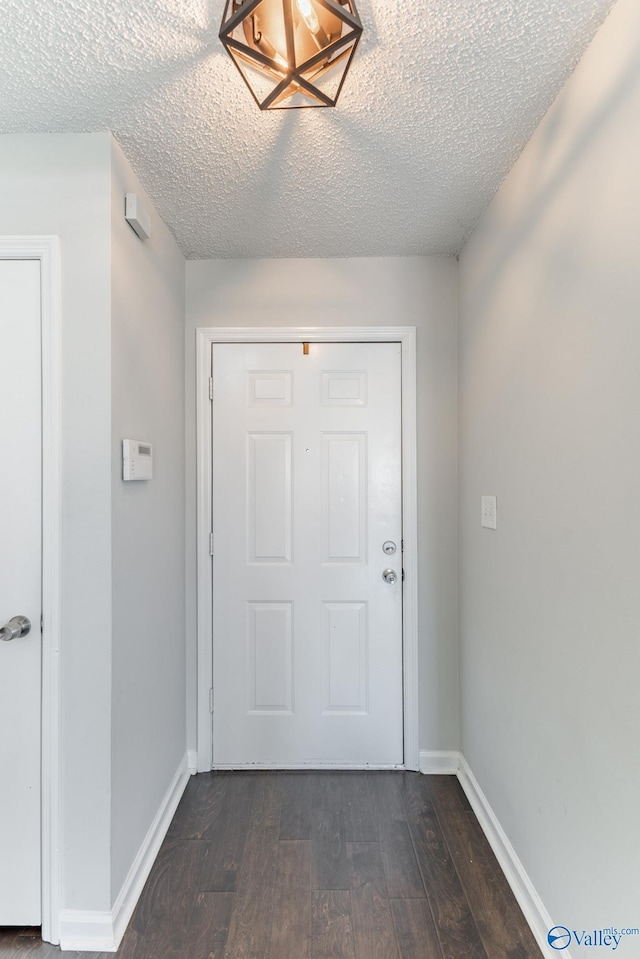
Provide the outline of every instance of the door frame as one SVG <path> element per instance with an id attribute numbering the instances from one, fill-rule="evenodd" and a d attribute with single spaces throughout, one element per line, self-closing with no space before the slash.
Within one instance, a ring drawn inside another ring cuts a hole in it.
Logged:
<path id="1" fill-rule="evenodd" d="M 36 260 L 40 261 L 42 414 L 42 714 L 41 741 L 41 878 L 42 939 L 54 943 L 59 943 L 58 932 L 61 890 L 60 744 L 61 554 L 61 487 L 60 348 L 61 311 L 60 288 L 60 244 L 58 236 L 0 236 L 0 260 Z"/>
<path id="2" fill-rule="evenodd" d="M 411 326 L 384 327 L 271 327 L 265 328 L 241 327 L 196 328 L 196 342 L 197 520 L 197 691 L 196 695 L 197 767 L 200 772 L 210 771 L 213 764 L 212 717 L 210 709 L 210 693 L 213 681 L 213 580 L 210 550 L 213 504 L 212 475 L 212 423 L 213 409 L 208 389 L 211 372 L 211 347 L 217 343 L 320 342 L 397 342 L 401 344 L 402 372 L 402 457 L 403 561 L 403 693 L 404 769 L 419 771 L 418 598 L 417 479 L 416 358 L 416 328 Z"/>

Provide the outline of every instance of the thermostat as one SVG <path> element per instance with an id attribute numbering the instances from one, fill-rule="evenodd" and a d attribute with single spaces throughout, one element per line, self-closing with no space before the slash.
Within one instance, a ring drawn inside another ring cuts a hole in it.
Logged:
<path id="1" fill-rule="evenodd" d="M 140 239 L 144 241 L 150 237 L 151 224 L 149 215 L 143 206 L 138 196 L 134 193 L 126 193 L 125 198 L 125 219 Z"/>
<path id="2" fill-rule="evenodd" d="M 128 439 L 123 439 L 123 480 L 127 481 L 138 480 L 151 480 L 153 475 L 153 449 L 151 443 Z"/>

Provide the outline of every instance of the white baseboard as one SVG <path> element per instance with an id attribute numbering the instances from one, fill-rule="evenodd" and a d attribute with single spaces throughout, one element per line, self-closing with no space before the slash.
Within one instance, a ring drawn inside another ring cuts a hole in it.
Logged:
<path id="1" fill-rule="evenodd" d="M 82 910 L 66 910 L 61 910 L 59 922 L 60 949 L 64 951 L 80 951 L 113 952 L 117 951 L 117 946 L 114 939 L 114 931 L 113 916 L 111 912 L 106 912 Z"/>
<path id="2" fill-rule="evenodd" d="M 151 825 L 132 864 L 111 912 L 95 912 L 76 910 L 62 910 L 60 917 L 60 949 L 66 951 L 116 952 L 122 939 L 144 886 L 189 779 L 189 757 L 185 755 L 174 775 Z"/>
<path id="3" fill-rule="evenodd" d="M 548 959 L 558 959 L 559 953 L 549 945 L 547 937 L 549 931 L 555 924 L 552 920 L 517 854 L 465 759 L 461 754 L 458 778 L 483 831 L 498 861 L 542 953 Z M 562 950 L 562 959 L 571 959 L 570 953 L 566 950 Z"/>
<path id="4" fill-rule="evenodd" d="M 187 760 L 188 770 L 191 775 L 195 775 L 198 771 L 198 755 L 196 750 L 187 750 Z"/>
<path id="5" fill-rule="evenodd" d="M 457 774 L 460 762 L 460 753 L 456 751 L 426 750 L 421 750 L 419 756 L 419 771 L 424 774 Z"/>
<path id="6" fill-rule="evenodd" d="M 166 834 L 190 777 L 187 754 L 185 755 L 176 771 L 145 838 L 138 852 L 112 909 L 115 947 L 118 948 Z"/>

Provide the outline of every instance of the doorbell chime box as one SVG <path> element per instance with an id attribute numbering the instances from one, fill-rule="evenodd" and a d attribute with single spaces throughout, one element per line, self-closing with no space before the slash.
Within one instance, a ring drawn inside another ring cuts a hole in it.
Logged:
<path id="1" fill-rule="evenodd" d="M 151 480 L 153 476 L 153 455 L 152 444 L 140 441 L 128 439 L 123 439 L 123 481 Z"/>

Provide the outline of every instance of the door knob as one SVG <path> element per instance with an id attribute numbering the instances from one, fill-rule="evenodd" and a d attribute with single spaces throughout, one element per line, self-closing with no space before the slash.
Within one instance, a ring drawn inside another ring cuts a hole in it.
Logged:
<path id="1" fill-rule="evenodd" d="M 6 624 L 0 630 L 0 641 L 10 641 L 17 638 L 21 638 L 27 635 L 31 629 L 31 622 L 26 616 L 15 616 Z"/>
<path id="2" fill-rule="evenodd" d="M 383 571 L 382 576 L 383 580 L 388 584 L 395 584 L 398 578 L 397 574 L 392 568 L 388 568 Z"/>

